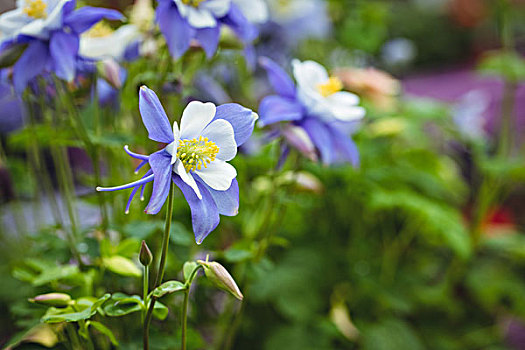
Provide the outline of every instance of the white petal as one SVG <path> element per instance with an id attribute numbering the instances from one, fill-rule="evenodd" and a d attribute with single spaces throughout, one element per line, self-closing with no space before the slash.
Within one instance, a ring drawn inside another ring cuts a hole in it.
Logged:
<path id="1" fill-rule="evenodd" d="M 45 19 L 45 25 L 46 29 L 52 31 L 50 30 L 58 29 L 62 27 L 63 16 L 62 14 L 64 5 L 69 1 L 65 0 L 61 0 L 56 6 L 48 8 L 48 15 Z"/>
<path id="2" fill-rule="evenodd" d="M 22 28 L 20 29 L 19 34 L 23 34 L 29 36 L 35 37 L 40 39 L 44 39 L 44 40 L 49 38 L 49 32 L 45 30 L 45 24 L 43 19 L 37 19 L 32 21 L 28 24 Z"/>
<path id="3" fill-rule="evenodd" d="M 312 61 L 307 61 L 301 62 L 298 60 L 293 60 L 292 62 L 294 77 L 297 82 L 299 87 L 305 89 L 310 89 L 316 91 L 318 85 L 326 82 L 330 78 L 325 68 L 316 62 Z"/>
<path id="4" fill-rule="evenodd" d="M 105 58 L 112 58 L 118 61 L 122 60 L 128 46 L 140 38 L 140 34 L 137 27 L 133 25 L 124 25 L 108 36 L 102 37 L 89 37 L 86 35 L 81 35 L 79 54 L 85 57 L 98 59 Z"/>
<path id="5" fill-rule="evenodd" d="M 266 23 L 269 19 L 269 12 L 268 7 L 264 0 L 234 0 L 235 4 L 239 7 L 241 11 L 248 20 L 253 23 Z"/>
<path id="6" fill-rule="evenodd" d="M 22 8 L 17 9 L 13 10 L 0 15 L 0 32 L 7 38 L 11 37 L 11 36 L 16 34 L 16 32 L 24 26 L 28 24 L 32 20 L 28 16 L 24 14 Z"/>
<path id="7" fill-rule="evenodd" d="M 209 124 L 202 132 L 202 136 L 207 137 L 211 141 L 212 141 L 219 147 L 219 151 L 216 158 L 226 161 L 228 161 L 234 158 L 237 152 L 237 145 L 235 141 L 234 132 L 233 126 L 227 121 L 223 119 L 218 119 Z"/>
<path id="8" fill-rule="evenodd" d="M 188 10 L 188 14 L 187 18 L 189 23 L 192 27 L 199 28 L 204 28 L 215 27 L 217 23 L 215 18 L 210 11 L 204 8 L 196 8 L 190 7 Z"/>
<path id="9" fill-rule="evenodd" d="M 177 122 L 174 122 L 173 127 L 174 141 L 172 142 L 165 148 L 168 153 L 172 156 L 171 164 L 174 164 L 177 160 L 177 150 L 179 143 L 179 131 L 178 127 Z"/>
<path id="10" fill-rule="evenodd" d="M 180 139 L 192 139 L 200 136 L 203 130 L 213 119 L 216 113 L 216 106 L 210 102 L 204 103 L 197 101 L 192 101 L 187 106 L 183 112 L 181 120 L 180 133 Z"/>
<path id="11" fill-rule="evenodd" d="M 221 160 L 216 159 L 216 160 L 211 162 L 207 167 L 200 170 L 194 172 L 209 186 L 213 189 L 220 191 L 224 191 L 230 188 L 231 184 L 233 180 L 237 175 L 236 169 L 231 165 Z"/>
<path id="12" fill-rule="evenodd" d="M 180 176 L 183 181 L 192 188 L 199 199 L 202 199 L 202 196 L 198 187 L 191 173 L 187 173 L 180 159 L 177 159 L 177 160 L 173 168 L 173 171 Z"/>
<path id="13" fill-rule="evenodd" d="M 182 17 L 186 18 L 188 15 L 189 10 L 190 6 L 186 5 L 181 1 L 183 0 L 174 0 L 174 1 L 177 6 L 177 8 Z"/>
<path id="14" fill-rule="evenodd" d="M 200 7 L 206 9 L 212 13 L 215 17 L 219 18 L 224 16 L 229 12 L 231 5 L 231 0 L 208 0 L 200 5 Z"/>
<path id="15" fill-rule="evenodd" d="M 324 104 L 325 104 L 335 118 L 344 121 L 351 121 L 360 119 L 364 117 L 365 113 L 365 109 L 356 105 L 359 103 L 359 97 L 349 92 L 338 92 L 325 98 Z"/>

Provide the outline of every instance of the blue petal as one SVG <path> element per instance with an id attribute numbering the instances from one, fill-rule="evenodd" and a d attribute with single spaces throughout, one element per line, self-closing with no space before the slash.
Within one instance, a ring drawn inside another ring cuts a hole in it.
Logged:
<path id="1" fill-rule="evenodd" d="M 150 155 L 149 159 L 149 163 L 154 175 L 153 191 L 149 202 L 145 211 L 148 214 L 157 214 L 162 207 L 169 193 L 171 182 L 172 169 L 171 160 L 171 156 L 165 150 L 161 150 Z"/>
<path id="2" fill-rule="evenodd" d="M 194 190 L 182 181 L 178 175 L 174 174 L 173 177 L 173 181 L 181 190 L 189 205 L 191 210 L 192 224 L 197 244 L 201 244 L 208 234 L 216 228 L 220 220 L 219 215 L 219 211 L 212 196 L 206 187 L 199 181 L 196 182 L 203 199 L 199 199 L 196 195 Z"/>
<path id="3" fill-rule="evenodd" d="M 258 35 L 258 31 L 256 27 L 251 23 L 247 19 L 242 12 L 236 5 L 232 3 L 230 9 L 230 10 L 226 16 L 220 19 L 221 22 L 231 27 L 236 34 L 244 43 L 248 43 L 253 41 Z"/>
<path id="4" fill-rule="evenodd" d="M 204 50 L 208 59 L 210 59 L 215 53 L 217 49 L 220 34 L 220 30 L 219 26 L 209 28 L 203 28 L 196 30 L 195 34 L 195 38 L 199 42 L 201 46 Z"/>
<path id="5" fill-rule="evenodd" d="M 253 131 L 255 122 L 257 119 L 257 115 L 253 113 L 250 109 L 245 108 L 238 104 L 233 103 L 229 103 L 218 106 L 216 110 L 216 114 L 213 120 L 219 119 L 223 119 L 229 122 L 233 127 L 235 140 L 238 147 L 249 139 Z"/>
<path id="6" fill-rule="evenodd" d="M 336 129 L 329 125 L 329 129 L 332 135 L 332 139 L 337 153 L 337 157 L 336 162 L 350 162 L 356 168 L 359 164 L 359 151 L 356 145 L 350 136 L 346 135 L 337 129 Z"/>
<path id="7" fill-rule="evenodd" d="M 13 68 L 13 80 L 16 92 L 21 93 L 24 91 L 29 81 L 36 77 L 44 71 L 50 60 L 49 48 L 43 41 L 35 40 L 29 44 L 27 48 L 15 64 Z"/>
<path id="8" fill-rule="evenodd" d="M 174 135 L 167 116 L 155 92 L 145 86 L 141 86 L 139 94 L 139 108 L 143 122 L 149 134 L 149 138 L 155 141 L 169 144 L 174 141 Z"/>
<path id="9" fill-rule="evenodd" d="M 266 57 L 260 57 L 259 60 L 259 64 L 266 70 L 270 83 L 273 88 L 279 95 L 293 99 L 295 98 L 296 94 L 296 89 L 294 84 L 290 77 L 286 73 L 279 65 L 272 60 Z"/>
<path id="10" fill-rule="evenodd" d="M 304 113 L 302 105 L 295 101 L 287 98 L 275 95 L 271 95 L 264 98 L 261 102 L 259 107 L 260 121 L 260 125 L 267 125 L 283 121 L 294 121 L 302 119 L 304 117 Z"/>
<path id="11" fill-rule="evenodd" d="M 70 27 L 73 31 L 79 34 L 89 29 L 94 25 L 103 19 L 114 20 L 121 20 L 124 18 L 122 14 L 115 10 L 97 7 L 85 6 L 65 16 L 64 23 L 65 25 Z"/>
<path id="12" fill-rule="evenodd" d="M 66 33 L 62 31 L 58 31 L 51 36 L 50 43 L 50 53 L 53 60 L 54 70 L 58 77 L 69 82 L 75 78 L 76 68 L 76 58 L 79 47 L 79 39 L 77 34 L 73 33 Z"/>
<path id="13" fill-rule="evenodd" d="M 171 55 L 175 58 L 181 57 L 189 48 L 191 39 L 194 35 L 194 30 L 185 19 L 181 17 L 175 4 L 170 0 L 168 1 L 160 1 L 156 11 L 156 17 L 160 30 L 164 36 Z"/>
<path id="14" fill-rule="evenodd" d="M 319 153 L 324 164 L 332 164 L 335 159 L 335 152 L 334 145 L 332 139 L 332 135 L 328 127 L 324 123 L 320 121 L 316 118 L 310 117 L 301 122 L 300 126 L 304 128 L 307 133 L 316 147 Z"/>
<path id="15" fill-rule="evenodd" d="M 229 189 L 225 191 L 218 191 L 213 189 L 207 185 L 199 179 L 196 180 L 202 183 L 207 189 L 211 195 L 218 209 L 219 214 L 229 216 L 234 216 L 238 214 L 239 204 L 239 189 L 237 179 L 233 179 L 232 183 Z"/>

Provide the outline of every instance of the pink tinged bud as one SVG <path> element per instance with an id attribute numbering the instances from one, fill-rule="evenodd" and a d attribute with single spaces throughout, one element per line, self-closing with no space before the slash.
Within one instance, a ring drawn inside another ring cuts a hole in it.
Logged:
<path id="1" fill-rule="evenodd" d="M 113 59 L 105 59 L 101 61 L 100 60 L 97 66 L 99 74 L 103 78 L 111 85 L 116 89 L 120 89 L 122 86 L 122 82 L 120 78 L 120 65 Z"/>
<path id="2" fill-rule="evenodd" d="M 65 307 L 69 305 L 72 300 L 68 294 L 62 293 L 49 293 L 40 295 L 28 300 L 31 302 L 40 304 L 45 305 L 57 307 Z"/>
<path id="3" fill-rule="evenodd" d="M 300 171 L 296 172 L 289 171 L 285 173 L 281 176 L 283 183 L 289 183 L 295 185 L 299 190 L 311 192 L 319 194 L 324 190 L 323 186 L 320 180 L 312 174 L 308 172 L 304 171 Z"/>
<path id="4" fill-rule="evenodd" d="M 231 294 L 236 298 L 242 301 L 244 297 L 241 292 L 233 278 L 227 270 L 220 264 L 216 262 L 207 262 L 200 260 L 197 262 L 203 266 L 206 277 L 217 287 Z"/>
<path id="5" fill-rule="evenodd" d="M 297 126 L 289 125 L 283 129 L 283 135 L 288 143 L 295 148 L 306 157 L 315 162 L 318 158 L 315 147 L 313 143 L 308 135 L 304 129 Z"/>
<path id="6" fill-rule="evenodd" d="M 143 240 L 141 244 L 141 247 L 139 255 L 139 259 L 140 263 L 144 266 L 149 266 L 153 260 L 153 256 L 149 248 L 144 240 Z"/>

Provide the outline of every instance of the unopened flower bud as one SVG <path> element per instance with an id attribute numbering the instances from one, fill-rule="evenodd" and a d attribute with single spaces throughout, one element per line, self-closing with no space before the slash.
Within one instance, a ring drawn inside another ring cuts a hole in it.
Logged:
<path id="1" fill-rule="evenodd" d="M 149 266 L 153 260 L 153 256 L 145 241 L 143 239 L 141 246 L 140 252 L 139 255 L 139 259 L 140 263 L 144 266 Z"/>
<path id="2" fill-rule="evenodd" d="M 226 291 L 230 293 L 239 300 L 243 300 L 243 296 L 241 292 L 233 278 L 227 270 L 220 264 L 216 262 L 209 262 L 200 260 L 197 262 L 203 266 L 206 277 L 217 287 Z"/>
<path id="3" fill-rule="evenodd" d="M 72 299 L 71 299 L 70 295 L 63 293 L 49 293 L 40 295 L 28 300 L 31 302 L 50 306 L 59 307 L 65 307 L 69 305 Z"/>
<path id="4" fill-rule="evenodd" d="M 110 85 L 116 89 L 120 89 L 123 84 L 120 73 L 121 66 L 113 59 L 109 58 L 101 60 L 97 64 L 97 68 L 99 75 L 107 81 Z"/>

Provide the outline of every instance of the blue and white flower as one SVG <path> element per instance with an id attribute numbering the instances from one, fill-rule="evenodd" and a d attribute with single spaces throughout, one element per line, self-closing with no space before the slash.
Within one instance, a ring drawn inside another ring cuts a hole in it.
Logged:
<path id="1" fill-rule="evenodd" d="M 216 107 L 213 103 L 191 102 L 183 112 L 180 125 L 176 122 L 171 125 L 161 104 L 154 92 L 144 86 L 140 89 L 139 104 L 142 119 L 151 139 L 167 145 L 162 149 L 148 156 L 134 153 L 125 147 L 126 152 L 131 156 L 142 161 L 139 168 L 148 163 L 151 168 L 141 179 L 126 185 L 110 188 L 97 187 L 97 191 L 112 191 L 133 188 L 126 210 L 128 211 L 132 199 L 139 189 L 143 192 L 146 183 L 153 181 L 153 191 L 145 213 L 152 214 L 158 213 L 166 200 L 172 182 L 180 188 L 191 208 L 193 228 L 198 245 L 219 224 L 219 215 L 235 216 L 239 207 L 238 186 L 236 179 L 237 171 L 227 162 L 234 158 L 237 152 L 237 147 L 247 141 L 253 131 L 254 124 L 258 116 L 254 112 L 239 105 L 231 103 Z"/>
<path id="2" fill-rule="evenodd" d="M 358 165 L 359 159 L 358 149 L 349 135 L 357 122 L 364 116 L 365 112 L 363 108 L 357 105 L 359 100 L 356 96 L 347 92 L 341 92 L 342 84 L 336 77 L 329 77 L 325 69 L 318 64 L 312 61 L 301 62 L 293 61 L 294 75 L 297 82 L 297 87 L 285 72 L 274 62 L 267 58 L 261 58 L 260 63 L 267 72 L 270 83 L 277 94 L 265 97 L 261 102 L 259 109 L 260 117 L 259 126 L 271 125 L 278 134 L 284 137 L 289 146 L 293 147 L 311 159 L 317 159 L 318 155 L 324 164 L 329 164 L 349 162 L 354 165 Z M 285 149 L 283 155 L 289 152 Z"/>
<path id="3" fill-rule="evenodd" d="M 37 76 L 45 72 L 54 72 L 58 77 L 67 81 L 72 81 L 75 77 L 79 46 L 79 35 L 104 18 L 112 20 L 119 20 L 123 17 L 118 11 L 107 9 L 85 6 L 75 11 L 76 0 L 18 0 L 16 9 L 5 13 L 0 16 L 0 30 L 3 34 L 2 42 L 0 46 L 0 51 L 10 48 L 16 45 L 28 45 L 24 52 L 14 65 L 13 70 L 13 80 L 16 91 L 20 92 L 24 90 L 28 82 Z"/>
<path id="4" fill-rule="evenodd" d="M 156 12 L 156 18 L 161 31 L 165 38 L 171 55 L 176 58 L 182 56 L 189 48 L 192 40 L 197 41 L 204 50 L 208 58 L 216 52 L 219 41 L 221 26 L 228 25 L 247 46 L 257 37 L 257 30 L 254 25 L 249 22 L 239 8 L 229 0 L 160 0 Z"/>
<path id="5" fill-rule="evenodd" d="M 316 62 L 312 61 L 305 61 L 293 60 L 292 63 L 294 76 L 298 86 L 297 91 L 298 98 L 308 110 L 309 113 L 317 115 L 327 121 L 338 120 L 347 122 L 358 120 L 364 117 L 365 113 L 364 108 L 358 106 L 359 101 L 359 97 L 352 93 L 346 91 L 342 91 L 343 85 L 339 78 L 335 77 L 330 77 L 325 68 Z"/>
<path id="6" fill-rule="evenodd" d="M 236 4 L 241 11 L 248 20 L 249 21 L 256 24 L 261 24 L 266 22 L 270 19 L 270 15 L 269 10 L 267 3 L 263 0 L 233 0 L 233 3 Z"/>

